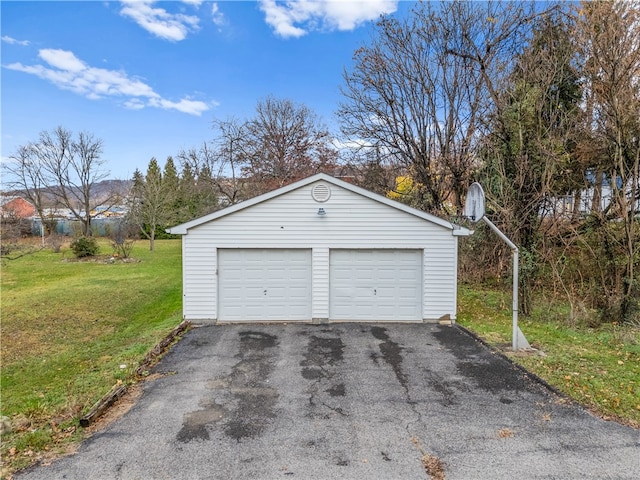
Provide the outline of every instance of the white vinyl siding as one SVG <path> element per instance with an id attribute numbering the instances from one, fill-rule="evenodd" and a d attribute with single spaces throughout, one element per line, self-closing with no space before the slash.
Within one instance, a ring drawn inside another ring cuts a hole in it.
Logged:
<path id="1" fill-rule="evenodd" d="M 457 259 L 458 255 L 457 242 L 457 237 L 452 238 L 444 235 L 434 235 L 424 249 L 423 260 L 423 280 L 424 286 L 423 309 L 423 315 L 425 319 L 439 319 L 448 314 L 451 319 L 455 320 L 457 297 Z"/>
<path id="2" fill-rule="evenodd" d="M 190 229 L 187 236 L 198 237 L 198 241 L 220 248 L 302 248 L 317 247 L 349 249 L 424 248 L 433 236 L 445 237 L 451 243 L 451 231 L 412 215 L 345 190 L 332 186 L 332 196 L 327 202 L 320 204 L 312 200 L 309 186 L 274 198 Z M 322 216 L 317 215 L 318 208 L 324 208 L 326 215 Z"/>
<path id="3" fill-rule="evenodd" d="M 327 202 L 319 203 L 312 199 L 311 190 L 315 183 L 311 183 L 200 224 L 189 227 L 183 241 L 184 315 L 187 320 L 219 320 L 217 300 L 219 295 L 217 291 L 219 267 L 216 263 L 217 258 L 216 249 L 308 249 L 311 253 L 311 319 L 323 321 L 329 318 L 329 251 L 337 249 L 386 250 L 419 250 L 423 253 L 422 319 L 437 320 L 446 315 L 455 320 L 455 305 L 457 265 L 457 240 L 451 229 L 340 186 L 329 183 L 331 195 Z M 327 213 L 323 216 L 317 214 L 319 207 Z"/>
<path id="4" fill-rule="evenodd" d="M 330 254 L 330 319 L 341 321 L 417 321 L 422 319 L 422 251 L 418 250 L 332 250 Z"/>
<path id="5" fill-rule="evenodd" d="M 318 247 L 313 249 L 312 259 L 313 277 L 313 285 L 312 290 L 313 294 L 312 315 L 314 321 L 323 322 L 328 320 L 329 316 L 329 249 L 324 247 Z"/>
<path id="6" fill-rule="evenodd" d="M 220 321 L 292 321 L 311 320 L 311 251 L 299 249 L 218 249 L 219 317 Z"/>
<path id="7" fill-rule="evenodd" d="M 217 316 L 216 300 L 217 296 L 217 284 L 216 269 L 217 257 L 216 250 L 210 242 L 200 242 L 196 236 L 185 235 L 182 240 L 183 248 L 183 317 L 190 320 L 215 320 Z"/>

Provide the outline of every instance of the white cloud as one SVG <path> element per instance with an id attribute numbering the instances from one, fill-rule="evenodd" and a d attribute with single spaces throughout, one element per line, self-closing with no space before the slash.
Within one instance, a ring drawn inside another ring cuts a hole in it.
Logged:
<path id="1" fill-rule="evenodd" d="M 219 27 L 224 25 L 225 23 L 225 19 L 223 14 L 219 11 L 219 7 L 217 2 L 213 2 L 211 11 L 212 17 L 212 22 Z"/>
<path id="2" fill-rule="evenodd" d="M 147 107 L 153 107 L 168 110 L 176 110 L 181 112 L 199 116 L 211 107 L 207 103 L 186 98 L 176 102 L 164 98 L 154 91 L 152 87 L 140 80 L 130 77 L 125 72 L 93 67 L 89 66 L 69 51 L 57 49 L 44 49 L 39 51 L 39 56 L 47 65 L 36 65 L 26 66 L 20 63 L 14 63 L 6 66 L 6 68 L 31 74 L 49 81 L 58 87 L 92 99 L 101 99 L 107 97 L 125 97 L 124 106 L 131 109 L 141 109 Z"/>
<path id="3" fill-rule="evenodd" d="M 149 104 L 152 106 L 164 109 L 174 109 L 182 112 L 199 116 L 204 112 L 208 110 L 209 106 L 203 102 L 199 101 L 195 101 L 187 99 L 183 99 L 178 102 L 175 102 L 161 98 L 153 98 L 149 100 Z"/>
<path id="4" fill-rule="evenodd" d="M 146 105 L 141 101 L 138 99 L 134 98 L 124 102 L 124 106 L 129 109 L 134 110 L 139 110 L 144 109 Z"/>
<path id="5" fill-rule="evenodd" d="M 189 32 L 198 29 L 199 19 L 197 16 L 170 13 L 162 8 L 153 7 L 154 0 L 122 0 L 123 9 L 119 12 L 124 16 L 130 17 L 140 26 L 157 37 L 167 40 L 174 41 L 179 41 L 184 40 Z M 183 3 L 191 4 L 197 7 L 200 2 L 194 1 L 187 1 Z"/>
<path id="6" fill-rule="evenodd" d="M 25 46 L 27 46 L 31 43 L 28 41 L 23 41 L 17 40 L 9 36 L 5 35 L 1 37 L 1 40 L 6 43 L 11 44 Z"/>
<path id="7" fill-rule="evenodd" d="M 334 147 L 339 150 L 356 150 L 367 149 L 373 147 L 373 144 L 363 139 L 346 140 L 335 138 L 331 141 Z"/>
<path id="8" fill-rule="evenodd" d="M 88 67 L 75 56 L 72 52 L 54 49 L 43 49 L 39 51 L 39 57 L 50 65 L 59 69 L 74 72 L 79 72 L 86 69 Z"/>
<path id="9" fill-rule="evenodd" d="M 282 37 L 300 37 L 313 30 L 353 30 L 365 22 L 377 19 L 380 15 L 394 12 L 397 8 L 398 0 L 291 0 L 279 3 L 274 0 L 259 0 L 260 8 L 265 14 L 265 19 L 268 24 L 273 27 L 276 34 Z"/>

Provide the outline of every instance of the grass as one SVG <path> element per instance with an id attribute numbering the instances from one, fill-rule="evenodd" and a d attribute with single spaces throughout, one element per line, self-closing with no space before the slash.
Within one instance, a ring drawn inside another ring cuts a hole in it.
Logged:
<path id="1" fill-rule="evenodd" d="M 58 254 L 45 250 L 2 264 L 2 339 L 1 412 L 12 419 L 14 432 L 2 436 L 1 452 L 7 473 L 30 463 L 43 452 L 62 450 L 82 436 L 77 420 L 118 381 L 127 382 L 133 378 L 133 372 L 147 352 L 174 327 L 181 321 L 181 249 L 179 240 L 156 241 L 156 252 L 149 252 L 147 242 L 137 242 L 132 255 L 134 262 L 76 261 L 68 249 Z M 101 242 L 101 253 L 110 253 L 111 249 L 106 242 Z"/>
<path id="2" fill-rule="evenodd" d="M 539 301 L 530 318 L 520 317 L 519 327 L 533 347 L 543 354 L 525 354 L 509 352 L 511 344 L 511 293 L 460 286 L 459 291 L 458 322 L 472 331 L 559 390 L 604 418 L 610 418 L 640 428 L 640 329 L 608 323 L 596 329 L 581 326 L 575 322 L 568 322 L 568 308 L 560 302 Z"/>

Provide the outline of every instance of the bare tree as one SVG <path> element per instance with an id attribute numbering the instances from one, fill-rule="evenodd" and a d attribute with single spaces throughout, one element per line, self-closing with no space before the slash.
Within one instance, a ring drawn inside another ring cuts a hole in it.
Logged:
<path id="1" fill-rule="evenodd" d="M 243 174 L 254 185 L 255 194 L 266 192 L 318 172 L 329 172 L 335 167 L 337 152 L 331 143 L 331 137 L 314 112 L 304 105 L 296 104 L 289 100 L 269 97 L 257 104 L 255 117 L 247 121 L 242 128 L 245 133 L 240 142 L 241 161 Z"/>
<path id="2" fill-rule="evenodd" d="M 446 213 L 448 200 L 458 212 L 462 205 L 463 195 L 478 164 L 476 148 L 480 123 L 497 97 L 497 93 L 515 54 L 523 49 L 522 37 L 528 23 L 536 14 L 529 3 L 497 2 L 481 3 L 455 1 L 436 4 L 421 1 L 406 19 L 382 18 L 377 26 L 376 35 L 370 45 L 355 51 L 353 71 L 344 73 L 345 85 L 342 91 L 345 98 L 338 112 L 344 134 L 350 138 L 363 140 L 403 167 L 421 189 L 422 208 L 435 213 Z"/>
<path id="3" fill-rule="evenodd" d="M 222 207 L 235 204 L 244 199 L 243 186 L 244 182 L 241 176 L 241 160 L 243 156 L 243 141 L 245 137 L 245 126 L 236 119 L 230 118 L 226 120 L 215 120 L 213 125 L 216 133 L 212 142 L 205 142 L 199 147 L 180 152 L 178 158 L 182 165 L 188 165 L 192 172 L 209 171 L 209 176 L 205 175 L 205 184 L 216 191 L 220 206 Z"/>
<path id="4" fill-rule="evenodd" d="M 38 142 L 34 142 L 18 148 L 18 153 L 14 155 L 13 172 L 17 182 L 23 186 L 42 215 L 43 195 L 44 191 L 53 198 L 57 206 L 68 209 L 72 216 L 81 222 L 83 235 L 91 236 L 91 220 L 99 214 L 98 207 L 109 208 L 120 200 L 119 194 L 111 193 L 101 198 L 93 194 L 95 185 L 108 177 L 109 172 L 102 169 L 105 163 L 102 157 L 102 140 L 95 138 L 91 133 L 82 132 L 74 140 L 72 132 L 58 126 L 53 132 L 42 131 Z"/>
<path id="5" fill-rule="evenodd" d="M 338 111 L 343 133 L 349 140 L 360 140 L 378 153 L 384 155 L 385 161 L 403 166 L 424 188 L 423 208 L 434 213 L 443 211 L 444 187 L 437 179 L 444 173 L 433 157 L 434 141 L 433 128 L 437 120 L 433 118 L 428 104 L 434 92 L 430 66 L 431 45 L 425 44 L 419 34 L 423 27 L 415 14 L 403 23 L 390 17 L 382 17 L 377 26 L 377 36 L 370 46 L 360 48 L 355 53 L 353 71 L 344 73 L 345 86 L 341 90 L 345 99 Z"/>
<path id="6" fill-rule="evenodd" d="M 582 2 L 576 10 L 576 37 L 581 48 L 586 89 L 584 105 L 586 110 L 582 151 L 592 158 L 588 164 L 593 167 L 595 191 L 591 225 L 598 238 L 598 247 L 594 251 L 594 257 L 607 274 L 602 286 L 605 292 L 606 311 L 611 314 L 619 313 L 623 319 L 629 319 L 639 311 L 640 229 L 638 206 L 640 199 L 640 13 L 637 2 L 615 1 L 611 2 Z M 606 183 L 611 192 L 610 202 L 602 210 L 601 191 Z"/>
<path id="7" fill-rule="evenodd" d="M 2 165 L 9 180 L 5 183 L 9 188 L 20 192 L 27 200 L 33 204 L 44 228 L 46 224 L 46 218 L 45 209 L 47 205 L 47 186 L 44 182 L 44 174 L 42 166 L 38 156 L 38 146 L 32 143 L 29 143 L 18 147 L 16 152 L 9 157 L 9 161 Z"/>
<path id="8" fill-rule="evenodd" d="M 234 118 L 214 121 L 215 136 L 212 141 L 203 143 L 201 147 L 181 152 L 178 156 L 183 168 L 187 168 L 201 184 L 210 186 L 219 196 L 219 206 L 227 206 L 282 186 L 318 172 L 332 172 L 337 163 L 338 153 L 332 144 L 332 139 L 328 131 L 313 112 L 307 107 L 288 100 L 270 97 L 257 103 L 255 116 L 245 121 L 240 121 Z"/>

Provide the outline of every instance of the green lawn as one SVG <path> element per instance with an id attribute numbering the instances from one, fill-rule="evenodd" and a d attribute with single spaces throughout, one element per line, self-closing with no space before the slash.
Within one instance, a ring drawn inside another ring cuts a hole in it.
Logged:
<path id="1" fill-rule="evenodd" d="M 3 460 L 11 468 L 29 463 L 41 450 L 60 448 L 80 435 L 78 419 L 117 382 L 131 380 L 134 370 L 149 350 L 181 321 L 181 244 L 179 240 L 156 241 L 156 252 L 149 252 L 147 242 L 138 241 L 132 254 L 134 262 L 76 261 L 68 248 L 59 255 L 46 250 L 2 264 L 2 293 L 1 306 L 2 336 L 1 415 L 11 417 L 18 431 L 3 437 L 1 448 Z M 111 253 L 110 245 L 102 241 L 100 254 Z"/>
<path id="2" fill-rule="evenodd" d="M 46 250 L 2 264 L 1 412 L 12 419 L 15 431 L 2 437 L 1 452 L 4 465 L 3 476 L 32 462 L 44 452 L 55 452 L 83 438 L 78 419 L 116 383 L 133 381 L 135 369 L 150 349 L 181 321 L 181 244 L 179 240 L 156 241 L 156 252 L 148 252 L 148 242 L 138 242 L 132 254 L 135 262 L 76 261 L 68 248 L 59 255 Z M 530 342 L 546 356 L 507 354 L 561 390 L 604 416 L 611 416 L 631 425 L 640 426 L 640 336 L 637 330 L 610 325 L 598 330 L 565 326 L 561 306 L 536 312 L 532 319 L 521 319 L 521 327 Z M 459 296 L 459 322 L 499 348 L 511 345 L 510 293 L 461 286 Z M 111 248 L 103 240 L 101 253 L 110 254 Z"/>
<path id="3" fill-rule="evenodd" d="M 536 308 L 530 318 L 520 317 L 519 325 L 530 344 L 542 354 L 518 354 L 511 352 L 511 293 L 465 286 L 460 286 L 459 292 L 458 322 L 501 350 L 514 360 L 536 374 L 561 391 L 605 418 L 613 418 L 640 428 L 640 329 L 608 323 L 597 329 L 569 325 L 564 319 L 569 316 L 563 303 L 545 302 L 545 306 Z"/>

